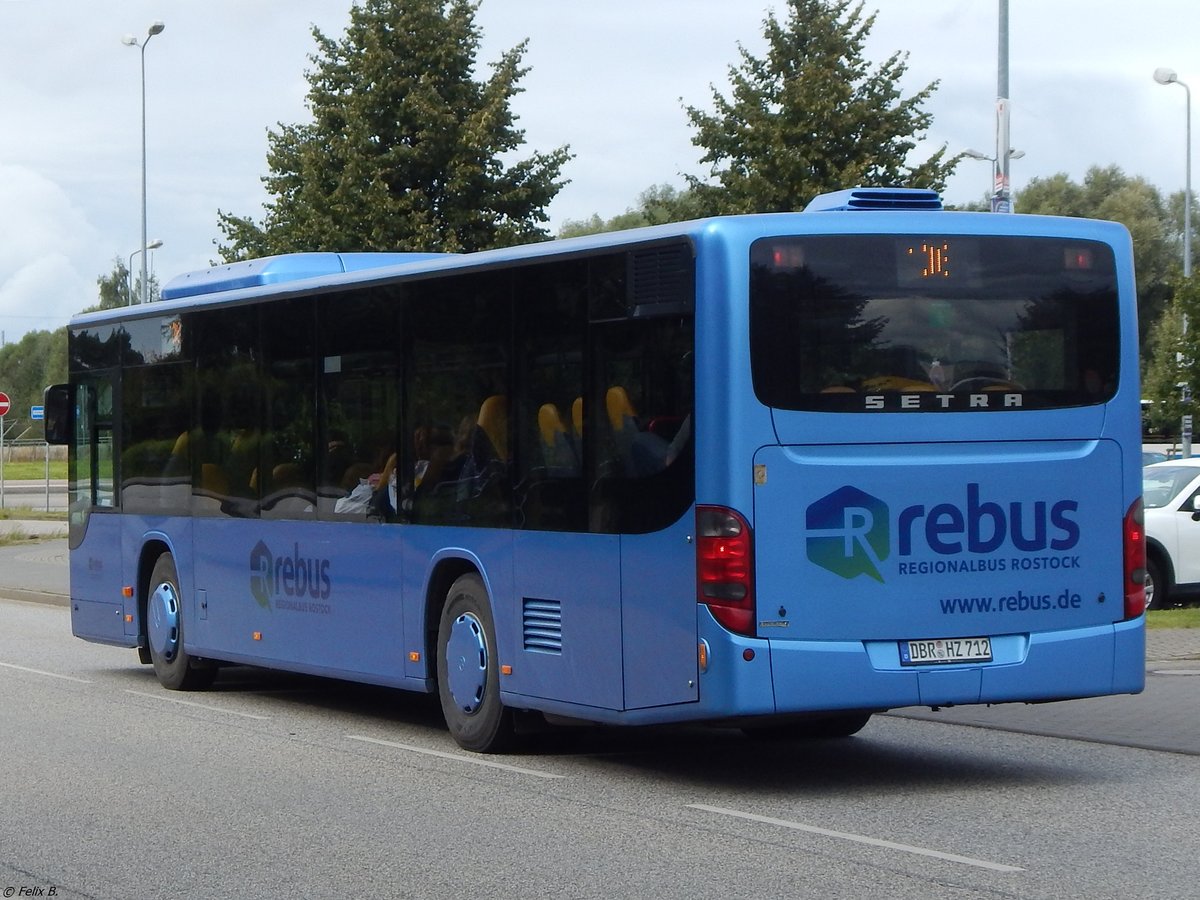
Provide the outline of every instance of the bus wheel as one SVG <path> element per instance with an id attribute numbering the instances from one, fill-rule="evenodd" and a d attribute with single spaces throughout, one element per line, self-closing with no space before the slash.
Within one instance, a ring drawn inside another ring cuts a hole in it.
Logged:
<path id="1" fill-rule="evenodd" d="M 496 653 L 495 630 L 485 588 L 480 577 L 473 573 L 458 577 L 449 591 L 439 624 L 437 666 L 439 696 L 445 720 L 453 738 L 462 748 L 483 753 L 503 752 L 512 745 L 514 737 L 512 712 L 501 704 L 499 693 L 499 667 Z"/>
<path id="2" fill-rule="evenodd" d="M 183 633 L 183 617 L 177 573 L 171 554 L 165 552 L 157 560 L 151 575 L 150 592 L 147 603 L 147 636 L 150 656 L 157 678 L 164 687 L 173 690 L 198 690 L 210 686 L 216 675 L 216 667 L 198 667 L 195 660 L 184 650 Z"/>
<path id="3" fill-rule="evenodd" d="M 772 725 L 748 726 L 741 730 L 749 737 L 761 740 L 797 740 L 842 738 L 854 735 L 866 725 L 871 717 L 872 713 L 853 713 L 813 719 L 804 719 Z"/>

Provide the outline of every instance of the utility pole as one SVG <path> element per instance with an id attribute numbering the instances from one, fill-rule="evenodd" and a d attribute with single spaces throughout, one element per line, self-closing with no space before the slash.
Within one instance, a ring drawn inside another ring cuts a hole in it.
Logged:
<path id="1" fill-rule="evenodd" d="M 1010 158 L 1011 154 L 1009 81 L 1008 0 L 999 0 L 998 74 L 996 114 L 997 118 L 994 189 L 991 207 L 993 212 L 1009 213 L 1013 211 L 1010 188 Z"/>

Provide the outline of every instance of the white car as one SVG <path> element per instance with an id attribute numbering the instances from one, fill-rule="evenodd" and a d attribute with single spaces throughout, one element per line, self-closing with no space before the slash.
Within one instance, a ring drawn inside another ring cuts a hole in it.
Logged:
<path id="1" fill-rule="evenodd" d="M 1189 594 L 1200 594 L 1200 458 L 1193 457 L 1152 464 L 1143 468 L 1143 474 L 1147 563 L 1146 595 L 1148 608 L 1160 609 L 1175 605 Z"/>

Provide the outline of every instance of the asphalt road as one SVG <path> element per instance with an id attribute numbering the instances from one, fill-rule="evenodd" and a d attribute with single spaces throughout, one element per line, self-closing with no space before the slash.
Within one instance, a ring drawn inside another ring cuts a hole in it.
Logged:
<path id="1" fill-rule="evenodd" d="M 67 608 L 0 600 L 0 888 L 54 890 L 57 897 L 662 897 L 921 897 L 1136 898 L 1193 896 L 1200 871 L 1193 848 L 1200 825 L 1200 757 L 884 716 L 851 740 L 762 744 L 719 729 L 576 729 L 540 735 L 531 752 L 486 758 L 457 751 L 427 699 L 392 691 L 249 669 L 225 669 L 212 692 L 166 693 L 130 652 L 71 639 Z"/>

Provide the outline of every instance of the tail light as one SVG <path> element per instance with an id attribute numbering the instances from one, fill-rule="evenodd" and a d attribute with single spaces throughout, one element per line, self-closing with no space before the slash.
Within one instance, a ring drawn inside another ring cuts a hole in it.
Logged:
<path id="1" fill-rule="evenodd" d="M 1124 519 L 1123 537 L 1124 557 L 1124 613 L 1127 620 L 1143 614 L 1145 607 L 1146 552 L 1143 507 L 1143 500 L 1139 497 L 1130 507 Z"/>
<path id="2" fill-rule="evenodd" d="M 751 529 L 745 518 L 730 508 L 698 505 L 696 512 L 697 538 L 697 600 L 708 607 L 717 621 L 726 628 L 738 634 L 753 635 L 755 607 L 753 583 L 753 545 Z"/>

